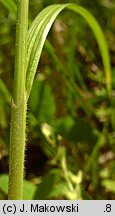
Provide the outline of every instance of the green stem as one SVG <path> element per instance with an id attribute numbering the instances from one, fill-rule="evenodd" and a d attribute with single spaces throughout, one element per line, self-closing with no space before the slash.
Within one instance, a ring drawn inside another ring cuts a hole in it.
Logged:
<path id="1" fill-rule="evenodd" d="M 26 78 L 26 68 L 27 46 L 27 42 L 28 20 L 28 8 L 29 0 L 18 0 L 17 7 L 18 8 L 17 13 L 16 39 L 15 56 L 14 82 L 14 91 L 12 103 L 11 120 L 10 141 L 10 148 L 9 169 L 9 184 L 8 199 L 13 200 L 20 200 L 22 199 L 23 189 L 23 184 L 24 162 L 25 143 L 26 135 L 26 107 L 27 105 L 25 84 Z"/>

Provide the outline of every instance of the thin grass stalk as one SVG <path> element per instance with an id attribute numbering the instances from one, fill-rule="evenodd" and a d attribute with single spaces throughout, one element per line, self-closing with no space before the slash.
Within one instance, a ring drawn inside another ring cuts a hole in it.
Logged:
<path id="1" fill-rule="evenodd" d="M 14 89 L 12 102 L 11 111 L 11 120 L 10 141 L 10 146 L 9 167 L 9 180 L 8 199 L 11 200 L 20 200 L 22 199 L 23 191 L 23 185 L 24 163 L 25 142 L 26 136 L 26 108 L 27 104 L 26 95 L 25 83 L 26 77 L 26 71 L 27 59 L 26 61 L 27 53 L 27 42 L 28 20 L 28 8 L 29 0 L 21 0 L 17 2 L 17 9 L 18 7 L 17 14 L 16 36 L 15 57 L 14 82 Z"/>

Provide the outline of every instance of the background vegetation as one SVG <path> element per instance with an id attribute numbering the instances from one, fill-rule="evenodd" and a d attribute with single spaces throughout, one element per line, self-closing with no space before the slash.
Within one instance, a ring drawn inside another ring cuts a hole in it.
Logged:
<path id="1" fill-rule="evenodd" d="M 99 50 L 92 32 L 82 18 L 68 11 L 62 13 L 55 22 L 48 36 L 37 71 L 29 103 L 27 127 L 27 145 L 25 165 L 25 172 L 24 195 L 25 199 L 115 199 L 115 100 L 115 6 L 115 2 L 111 0 L 76 0 L 70 1 L 62 0 L 30 0 L 30 22 L 33 20 L 37 13 L 50 4 L 74 2 L 83 6 L 89 10 L 96 18 L 100 24 L 105 34 L 109 48 L 112 68 L 112 98 L 109 102 L 106 91 L 105 78 Z M 7 199 L 8 160 L 10 117 L 10 107 L 13 84 L 14 51 L 15 37 L 15 10 L 7 10 L 2 4 L 2 0 L 0 0 L 0 199 Z"/>

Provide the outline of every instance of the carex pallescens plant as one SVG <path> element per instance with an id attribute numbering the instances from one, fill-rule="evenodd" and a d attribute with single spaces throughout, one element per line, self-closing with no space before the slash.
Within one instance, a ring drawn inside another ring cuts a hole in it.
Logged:
<path id="1" fill-rule="evenodd" d="M 14 83 L 13 94 L 11 108 L 11 119 L 10 142 L 9 170 L 9 182 L 8 199 L 13 200 L 18 200 L 23 199 L 23 187 L 24 165 L 24 160 L 26 140 L 26 123 L 27 107 L 27 103 L 29 98 L 33 83 L 36 71 L 42 51 L 46 38 L 51 27 L 56 18 L 64 9 L 68 9 L 82 16 L 88 24 L 92 30 L 95 37 L 100 50 L 101 55 L 105 73 L 106 87 L 109 99 L 111 96 L 111 74 L 110 61 L 108 49 L 104 34 L 100 26 L 96 20 L 91 13 L 84 8 L 76 4 L 69 3 L 67 4 L 63 4 L 51 5 L 44 9 L 39 13 L 31 24 L 28 29 L 28 16 L 29 0 L 17 0 L 17 6 L 13 0 L 8 0 L 6 1 L 0 0 L 0 2 L 12 12 L 16 15 L 16 7 L 17 9 L 16 34 L 15 53 Z"/>

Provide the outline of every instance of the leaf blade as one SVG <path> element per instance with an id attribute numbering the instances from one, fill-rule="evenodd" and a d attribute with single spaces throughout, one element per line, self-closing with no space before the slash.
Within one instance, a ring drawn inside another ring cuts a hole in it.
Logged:
<path id="1" fill-rule="evenodd" d="M 89 12 L 84 8 L 75 4 L 63 4 L 61 5 L 53 5 L 49 6 L 42 11 L 35 19 L 32 24 L 29 30 L 28 37 L 28 59 L 26 87 L 27 93 L 27 98 L 28 100 L 30 94 L 34 78 L 41 54 L 47 35 L 52 25 L 56 18 L 63 9 L 67 8 L 78 13 L 79 14 L 84 18 L 89 25 L 93 32 L 99 47 L 102 59 L 105 72 L 106 85 L 109 97 L 111 94 L 111 69 L 110 62 L 109 53 L 107 45 L 104 34 L 103 33 L 100 26 L 96 20 L 90 12 Z"/>

